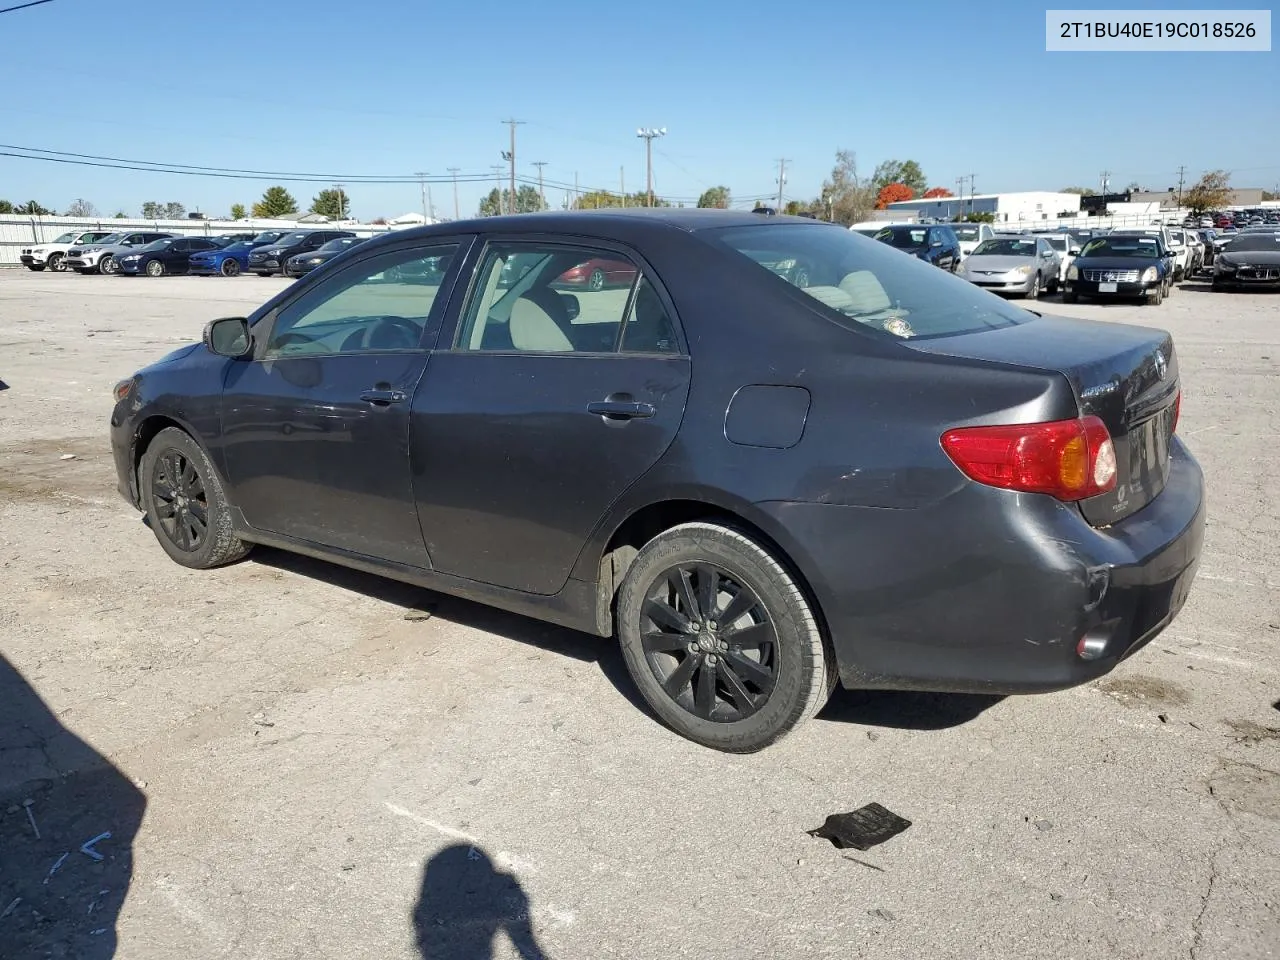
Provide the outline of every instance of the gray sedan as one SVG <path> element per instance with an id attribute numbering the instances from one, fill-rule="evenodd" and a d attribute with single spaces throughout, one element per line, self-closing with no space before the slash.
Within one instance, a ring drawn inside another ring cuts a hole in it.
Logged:
<path id="1" fill-rule="evenodd" d="M 1034 299 L 1043 291 L 1053 292 L 1058 288 L 1060 273 L 1060 256 L 1043 237 L 998 236 L 982 242 L 956 270 L 957 275 L 994 292 L 1015 294 Z"/>

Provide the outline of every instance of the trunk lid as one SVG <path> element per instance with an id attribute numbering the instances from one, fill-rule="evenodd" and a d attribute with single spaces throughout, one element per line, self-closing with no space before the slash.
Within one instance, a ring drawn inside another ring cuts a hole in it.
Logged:
<path id="1" fill-rule="evenodd" d="M 1136 326 L 1045 316 L 1017 326 L 929 340 L 906 341 L 911 348 L 937 355 L 988 361 L 1058 372 L 1071 383 L 1081 414 L 1098 416 L 1110 431 L 1117 458 L 1118 482 L 1112 492 L 1079 503 L 1085 518 L 1094 526 L 1108 526 L 1134 513 L 1152 501 L 1163 490 L 1169 474 L 1169 448 L 1175 424 L 1175 407 L 1180 386 L 1177 361 L 1171 335 L 1164 331 Z"/>

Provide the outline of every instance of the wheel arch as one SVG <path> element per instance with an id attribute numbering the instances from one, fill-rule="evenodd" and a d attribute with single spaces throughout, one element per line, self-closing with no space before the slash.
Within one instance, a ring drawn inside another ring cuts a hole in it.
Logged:
<path id="1" fill-rule="evenodd" d="M 602 636 L 612 636 L 615 631 L 615 615 L 618 590 L 639 550 L 656 536 L 678 525 L 697 521 L 717 523 L 751 538 L 770 553 L 792 578 L 810 605 L 829 655 L 831 651 L 830 636 L 822 604 L 811 578 L 806 573 L 804 559 L 799 547 L 780 529 L 748 504 L 732 505 L 692 496 L 657 501 L 635 508 L 613 523 L 611 532 L 601 547 L 593 551 L 597 581 L 595 621 L 597 632 Z"/>
<path id="2" fill-rule="evenodd" d="M 229 504 L 235 505 L 233 492 L 221 466 L 199 434 L 191 425 L 168 411 L 158 411 L 148 414 L 139 421 L 133 433 L 130 454 L 130 479 L 135 495 L 135 506 L 141 506 L 142 494 L 139 473 L 142 458 L 157 435 L 167 428 L 175 428 L 183 432 L 204 451 L 218 477 Z"/>

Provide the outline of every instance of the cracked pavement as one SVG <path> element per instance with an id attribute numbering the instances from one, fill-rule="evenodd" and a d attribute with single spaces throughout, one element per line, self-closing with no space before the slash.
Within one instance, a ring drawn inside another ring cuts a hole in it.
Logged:
<path id="1" fill-rule="evenodd" d="M 1174 332 L 1185 388 L 1180 431 L 1205 468 L 1210 501 L 1204 560 L 1188 604 L 1170 630 L 1103 681 L 1054 695 L 1010 699 L 840 692 L 820 717 L 774 748 L 747 758 L 711 753 L 671 735 L 641 710 L 612 643 L 302 558 L 264 550 L 236 566 L 202 574 L 173 565 L 115 490 L 105 428 L 114 381 L 187 340 L 211 318 L 246 312 L 281 286 L 279 279 L 49 277 L 0 271 L 0 650 L 12 669 L 0 686 L 0 913 L 0 956 L 110 957 L 106 915 L 122 958 L 390 958 L 543 955 L 550 958 L 1054 958 L 1263 958 L 1280 954 L 1280 588 L 1279 296 L 1215 294 L 1189 283 L 1161 307 L 1042 304 L 1038 310 L 1161 326 Z M 887 844 L 853 855 L 804 834 L 827 817 L 875 800 L 914 824 Z M 74 850 L 109 829 L 101 865 Z M 45 839 L 35 840 L 22 805 L 26 798 Z M 426 606 L 430 619 L 405 620 L 407 610 Z"/>

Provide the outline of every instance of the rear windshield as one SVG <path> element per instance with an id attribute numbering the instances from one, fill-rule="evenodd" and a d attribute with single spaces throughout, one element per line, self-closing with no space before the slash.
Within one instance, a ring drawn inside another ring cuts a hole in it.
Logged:
<path id="1" fill-rule="evenodd" d="M 952 228 L 959 239 L 963 241 L 977 240 L 980 236 L 980 227 L 975 225 L 955 224 Z"/>
<path id="2" fill-rule="evenodd" d="M 1014 325 L 1034 319 L 1034 315 L 916 258 L 904 256 L 880 242 L 869 240 L 845 229 L 818 225 L 780 224 L 721 228 L 706 234 L 806 293 L 847 326 L 864 325 L 902 338 L 946 336 Z"/>
<path id="3" fill-rule="evenodd" d="M 974 251 L 973 256 L 984 256 L 988 255 L 999 256 L 1032 257 L 1036 255 L 1037 245 L 1034 239 L 1029 240 L 1017 238 L 999 237 L 985 240 Z"/>
<path id="4" fill-rule="evenodd" d="M 1067 252 L 1068 248 L 1067 237 L 1060 235 L 1041 237 L 1053 248 L 1059 252 Z"/>

